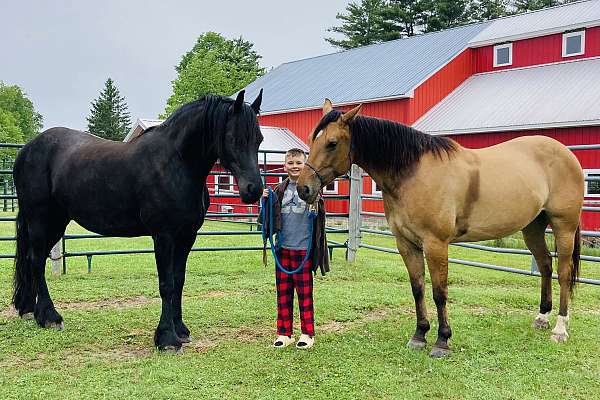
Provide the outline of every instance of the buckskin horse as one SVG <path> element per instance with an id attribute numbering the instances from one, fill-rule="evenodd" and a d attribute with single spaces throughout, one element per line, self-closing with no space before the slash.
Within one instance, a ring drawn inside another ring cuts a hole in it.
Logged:
<path id="1" fill-rule="evenodd" d="M 64 320 L 53 305 L 45 279 L 45 261 L 51 248 L 64 234 L 67 224 L 72 220 L 89 230 L 103 235 L 128 237 L 149 236 L 153 238 L 162 307 L 161 317 L 154 336 L 155 346 L 162 350 L 180 352 L 182 343 L 190 341 L 190 331 L 183 322 L 181 305 L 187 259 L 209 207 L 209 195 L 205 180 L 217 160 L 236 177 L 242 201 L 249 203 L 257 201 L 263 188 L 259 173 L 257 152 L 263 138 L 257 120 L 263 91 L 250 106 L 244 102 L 244 90 L 234 100 L 218 96 L 208 95 L 181 107 L 160 125 L 149 129 L 130 142 L 119 142 L 102 139 L 87 133 L 66 128 L 52 128 L 39 135 L 21 149 L 14 164 L 14 177 L 19 204 L 16 226 L 17 234 L 13 303 L 21 317 L 34 318 L 40 326 L 62 329 Z"/>
<path id="2" fill-rule="evenodd" d="M 553 228 L 558 255 L 558 272 L 560 288 L 560 306 L 556 325 L 550 338 L 557 342 L 567 341 L 568 305 L 579 271 L 580 239 L 579 223 L 584 189 L 583 173 L 578 160 L 565 146 L 550 138 L 542 136 L 522 137 L 484 149 L 468 149 L 447 138 L 425 134 L 407 126 L 386 120 L 359 116 L 360 105 L 345 113 L 333 109 L 330 101 L 326 99 L 323 109 L 324 115 L 312 134 L 309 159 L 298 181 L 299 196 L 309 203 L 313 202 L 319 190 L 335 178 L 347 172 L 353 163 L 363 168 L 382 189 L 385 215 L 409 274 L 416 307 L 416 331 L 408 343 L 409 348 L 422 349 L 426 344 L 425 335 L 430 328 L 424 297 L 424 255 L 428 265 L 439 324 L 437 340 L 429 355 L 441 358 L 451 353 L 448 342 L 452 332 L 448 320 L 446 305 L 448 294 L 448 245 L 453 242 L 476 241 L 499 238 L 521 230 L 526 244 L 535 258 L 541 275 L 541 298 L 539 312 L 532 325 L 537 328 L 549 328 L 549 317 L 552 306 L 551 280 L 552 260 L 545 241 L 545 230 L 548 224 Z"/>

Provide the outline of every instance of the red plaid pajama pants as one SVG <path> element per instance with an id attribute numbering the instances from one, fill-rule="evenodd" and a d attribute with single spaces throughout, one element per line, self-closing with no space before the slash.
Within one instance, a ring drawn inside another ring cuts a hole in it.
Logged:
<path id="1" fill-rule="evenodd" d="M 276 267 L 277 311 L 277 329 L 278 335 L 292 336 L 293 315 L 294 287 L 298 295 L 301 325 L 301 332 L 310 336 L 314 336 L 314 313 L 312 289 L 313 291 L 312 259 L 309 257 L 302 270 L 296 273 L 289 275 L 281 271 Z M 283 268 L 289 271 L 293 271 L 299 267 L 306 254 L 306 250 L 294 250 L 282 248 L 277 251 L 278 257 Z"/>

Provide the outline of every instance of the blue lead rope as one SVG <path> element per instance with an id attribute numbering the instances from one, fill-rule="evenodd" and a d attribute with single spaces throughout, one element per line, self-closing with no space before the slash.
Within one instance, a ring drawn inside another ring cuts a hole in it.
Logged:
<path id="1" fill-rule="evenodd" d="M 272 189 L 268 187 L 269 193 L 268 199 L 261 198 L 261 217 L 263 222 L 262 227 L 262 235 L 263 241 L 268 237 L 272 254 L 274 258 L 276 266 L 280 271 L 288 275 L 292 275 L 302 270 L 311 253 L 312 245 L 312 237 L 314 220 L 316 217 L 316 212 L 312 211 L 309 212 L 309 241 L 305 256 L 299 267 L 291 271 L 286 270 L 281 264 L 277 256 L 275 246 L 273 240 L 273 200 L 274 198 Z M 268 233 L 264 223 L 265 219 L 265 201 L 268 201 L 269 213 L 270 217 Z"/>

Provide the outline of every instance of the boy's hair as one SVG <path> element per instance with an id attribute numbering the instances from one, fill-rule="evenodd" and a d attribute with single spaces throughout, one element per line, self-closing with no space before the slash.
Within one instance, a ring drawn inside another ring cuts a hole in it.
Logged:
<path id="1" fill-rule="evenodd" d="M 285 156 L 286 160 L 289 156 L 297 156 L 302 155 L 305 161 L 306 161 L 307 157 L 305 152 L 301 149 L 297 148 L 291 148 L 293 149 L 289 149 L 286 153 Z"/>

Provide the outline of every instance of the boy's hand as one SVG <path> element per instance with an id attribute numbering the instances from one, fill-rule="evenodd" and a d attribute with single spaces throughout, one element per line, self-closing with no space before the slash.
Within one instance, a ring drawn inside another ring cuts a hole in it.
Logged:
<path id="1" fill-rule="evenodd" d="M 263 192 L 262 197 L 266 197 L 265 198 L 269 196 L 269 189 L 267 188 L 268 189 L 264 189 Z"/>

